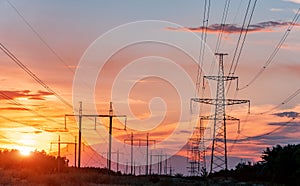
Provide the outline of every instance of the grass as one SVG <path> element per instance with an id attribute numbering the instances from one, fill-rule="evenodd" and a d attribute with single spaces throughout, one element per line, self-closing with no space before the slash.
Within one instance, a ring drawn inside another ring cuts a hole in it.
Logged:
<path id="1" fill-rule="evenodd" d="M 39 186 L 89 186 L 122 185 L 147 186 L 177 186 L 220 185 L 241 185 L 239 183 L 229 179 L 225 181 L 220 179 L 221 180 L 212 179 L 208 180 L 199 178 L 160 176 L 155 175 L 151 176 L 142 176 L 120 175 L 116 174 L 112 175 L 108 175 L 106 171 L 102 169 L 90 168 L 77 169 L 73 168 L 66 168 L 63 172 L 59 173 L 52 173 L 42 174 L 36 171 L 25 169 L 0 169 L 0 185 L 13 185 L 30 186 L 34 185 Z M 245 185 L 251 185 L 250 183 Z"/>

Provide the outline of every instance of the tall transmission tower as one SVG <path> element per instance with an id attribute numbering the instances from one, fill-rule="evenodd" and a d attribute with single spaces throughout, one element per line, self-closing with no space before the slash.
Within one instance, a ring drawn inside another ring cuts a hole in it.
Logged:
<path id="1" fill-rule="evenodd" d="M 239 122 L 239 119 L 226 115 L 225 111 L 226 109 L 226 105 L 230 106 L 231 105 L 247 103 L 249 104 L 248 112 L 250 108 L 250 100 L 225 99 L 225 87 L 224 85 L 226 81 L 237 80 L 239 77 L 231 76 L 224 76 L 223 57 L 228 54 L 222 53 L 216 53 L 215 55 L 219 56 L 219 63 L 218 76 L 204 76 L 205 79 L 217 81 L 216 98 L 212 99 L 213 98 L 191 98 L 191 103 L 192 101 L 200 103 L 214 105 L 215 107 L 215 114 L 207 116 L 202 116 L 200 121 L 203 120 L 213 120 L 213 128 L 212 145 L 210 171 L 210 173 L 223 169 L 228 170 L 227 161 L 227 153 L 226 130 L 226 120 L 234 120 Z"/>

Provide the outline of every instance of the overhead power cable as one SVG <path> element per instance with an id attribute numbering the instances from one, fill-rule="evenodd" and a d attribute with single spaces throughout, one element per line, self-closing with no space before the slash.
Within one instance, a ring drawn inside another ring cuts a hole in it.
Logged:
<path id="1" fill-rule="evenodd" d="M 241 134 L 243 136 L 247 138 L 244 139 L 239 139 L 242 140 L 249 140 L 259 138 L 270 135 L 275 132 L 279 130 L 284 127 L 288 126 L 291 122 L 295 120 L 297 118 L 291 118 L 289 121 L 282 123 L 282 125 L 268 132 L 263 133 L 258 135 L 252 136 L 248 136 Z"/>
<path id="2" fill-rule="evenodd" d="M 13 61 L 24 71 L 38 83 L 44 87 L 47 91 L 51 93 L 56 97 L 63 103 L 68 106 L 68 107 L 73 108 L 71 104 L 69 103 L 62 97 L 51 88 L 43 81 L 39 78 L 28 68 L 13 54 L 1 43 L 0 44 L 0 49 Z"/>
<path id="3" fill-rule="evenodd" d="M 27 123 L 15 120 L 5 116 L 1 115 L 0 114 L 0 118 L 4 119 L 11 122 L 17 123 L 22 125 L 31 126 L 29 123 Z"/>
<path id="4" fill-rule="evenodd" d="M 64 65 L 68 70 L 74 74 L 75 73 L 73 69 L 69 67 L 69 66 L 58 54 L 46 41 L 32 25 L 26 19 L 16 7 L 8 0 L 7 1 L 9 5 L 10 5 L 23 21 L 30 29 L 38 38 L 51 52 L 55 56 L 57 57 L 58 61 Z"/>
<path id="5" fill-rule="evenodd" d="M 294 98 L 298 95 L 300 94 L 300 88 L 298 89 L 286 98 L 279 104 L 269 110 L 258 114 L 259 115 L 261 115 L 269 113 L 272 111 L 273 111 L 278 108 L 282 106 L 283 105 L 287 104 L 288 103 Z"/>
<path id="6" fill-rule="evenodd" d="M 244 17 L 242 27 L 240 31 L 239 37 L 237 43 L 232 60 L 229 71 L 229 75 L 234 75 L 235 70 L 232 69 L 236 69 L 236 67 L 234 68 L 232 67 L 236 66 L 239 61 L 239 59 L 241 52 L 243 48 L 246 37 L 251 21 L 254 11 L 256 4 L 256 0 L 255 2 L 252 9 L 250 17 L 248 23 L 247 27 L 245 29 L 246 22 L 250 8 L 251 2 L 251 0 L 249 0 L 246 11 Z M 243 35 L 244 33 L 243 41 L 241 45 L 241 39 Z"/>
<path id="7" fill-rule="evenodd" d="M 227 19 L 229 7 L 230 7 L 230 0 L 226 0 L 223 12 L 221 21 L 220 30 L 217 40 L 216 48 L 215 49 L 215 53 L 219 52 L 219 50 L 221 43 L 224 31 L 226 24 L 225 24 Z"/>
<path id="8" fill-rule="evenodd" d="M 236 70 L 239 62 L 240 60 L 241 54 L 245 44 L 246 38 L 251 22 L 254 12 L 256 6 L 257 0 L 254 1 L 248 22 L 248 23 L 245 29 L 245 26 L 246 22 L 250 8 L 251 2 L 251 0 L 249 0 L 246 11 L 243 21 L 243 23 L 237 43 L 232 60 L 229 71 L 229 76 L 234 76 Z M 227 92 L 228 94 L 231 85 L 231 80 L 227 88 Z M 241 41 L 242 35 L 243 36 L 242 43 Z"/>
<path id="9" fill-rule="evenodd" d="M 281 129 L 281 128 L 286 127 L 293 122 L 296 118 L 292 118 L 286 122 L 282 123 L 282 125 L 270 131 L 260 134 L 253 136 L 247 136 L 240 133 L 237 136 L 234 140 L 233 143 L 230 148 L 229 152 L 231 152 L 232 151 L 234 147 L 238 140 L 239 141 L 246 141 L 255 139 L 270 135 L 276 132 Z M 240 135 L 244 137 L 243 139 L 239 139 L 239 137 Z"/>
<path id="10" fill-rule="evenodd" d="M 271 63 L 275 57 L 290 33 L 297 22 L 298 18 L 299 20 L 300 13 L 299 15 L 300 9 L 300 8 L 299 8 L 296 13 L 293 19 L 290 23 L 287 29 L 282 37 L 271 54 L 268 58 L 264 65 L 263 66 L 258 72 L 246 85 L 239 89 L 240 90 L 242 90 L 248 87 L 255 82 L 258 78 L 265 70 Z"/>
<path id="11" fill-rule="evenodd" d="M 225 4 L 221 20 L 219 32 L 216 44 L 215 51 L 213 52 L 218 53 L 219 51 L 219 50 L 223 36 L 224 31 L 226 24 L 226 22 L 227 18 L 230 5 L 230 0 L 226 0 L 225 3 Z M 215 61 L 213 60 L 210 66 L 209 73 L 209 74 L 213 74 L 212 73 L 214 69 L 214 67 Z"/>
<path id="12" fill-rule="evenodd" d="M 207 39 L 207 33 L 209 20 L 210 10 L 211 3 L 210 0 L 205 0 L 204 6 L 202 26 L 201 39 L 203 41 L 201 41 L 199 57 L 198 65 L 198 69 L 196 81 L 196 91 L 195 95 L 196 97 L 199 92 L 201 82 L 202 72 L 203 72 L 202 70 L 204 61 L 205 51 L 205 47 Z"/>
<path id="13" fill-rule="evenodd" d="M 33 110 L 18 102 L 6 94 L 4 92 L 0 91 L 0 96 L 7 100 L 8 100 L 14 104 L 19 106 L 32 113 L 36 115 L 37 116 L 41 117 L 49 121 L 56 123 L 60 125 L 62 125 L 62 124 L 56 121 L 41 114 Z"/>

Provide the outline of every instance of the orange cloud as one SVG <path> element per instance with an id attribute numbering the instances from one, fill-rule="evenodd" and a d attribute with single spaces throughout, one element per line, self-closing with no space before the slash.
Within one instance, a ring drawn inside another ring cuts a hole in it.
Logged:
<path id="1" fill-rule="evenodd" d="M 42 90 L 37 91 L 37 93 L 31 93 L 31 91 L 29 90 L 16 90 L 12 91 L 6 90 L 1 90 L 0 93 L 5 95 L 11 98 L 11 99 L 20 98 L 26 98 L 32 100 L 45 100 L 45 96 L 53 95 L 53 93 L 51 93 L 44 91 L 40 91 Z M 1 96 L 0 99 L 7 99 L 5 98 Z"/>

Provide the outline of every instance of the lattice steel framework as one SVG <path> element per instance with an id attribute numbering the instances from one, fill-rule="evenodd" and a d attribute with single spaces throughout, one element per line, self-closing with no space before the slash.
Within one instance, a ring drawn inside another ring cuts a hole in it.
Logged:
<path id="1" fill-rule="evenodd" d="M 189 165 L 187 168 L 190 176 L 197 176 L 199 175 L 200 159 L 199 152 L 200 134 L 199 127 L 196 127 L 194 131 L 193 137 L 189 139 L 188 146 L 188 161 Z"/>
<path id="2" fill-rule="evenodd" d="M 200 123 L 200 127 L 195 128 L 193 137 L 189 139 L 188 148 L 188 161 L 189 165 L 188 170 L 190 176 L 205 176 L 206 174 L 206 148 L 205 144 L 207 139 L 205 139 L 204 134 L 204 133 L 207 128 L 203 126 L 201 120 Z"/>
<path id="3" fill-rule="evenodd" d="M 224 55 L 228 55 L 224 53 L 216 53 L 219 57 L 219 61 L 218 76 L 204 76 L 205 79 L 217 81 L 216 99 L 206 98 L 191 98 L 191 102 L 194 101 L 200 103 L 214 105 L 215 107 L 215 111 L 213 115 L 207 116 L 202 116 L 200 121 L 203 120 L 213 120 L 213 131 L 212 141 L 213 139 L 212 145 L 210 171 L 210 173 L 214 172 L 218 170 L 223 169 L 228 170 L 227 163 L 227 153 L 226 130 L 226 120 L 235 120 L 239 122 L 239 119 L 229 116 L 225 114 L 226 105 L 232 105 L 239 104 L 248 103 L 250 109 L 250 100 L 225 99 L 225 81 L 237 80 L 239 77 L 231 76 L 224 76 L 224 72 L 223 59 Z"/>

